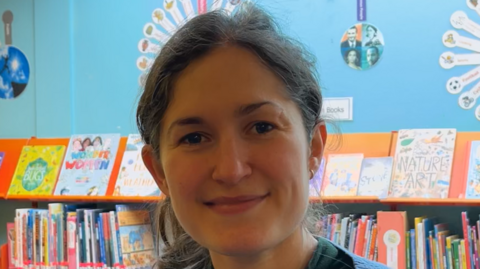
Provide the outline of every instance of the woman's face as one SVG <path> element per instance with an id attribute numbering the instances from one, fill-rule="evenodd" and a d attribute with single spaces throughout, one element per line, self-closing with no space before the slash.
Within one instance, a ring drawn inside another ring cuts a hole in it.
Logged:
<path id="1" fill-rule="evenodd" d="M 98 138 L 94 140 L 93 145 L 94 147 L 101 146 L 100 138 L 99 140 Z"/>
<path id="2" fill-rule="evenodd" d="M 322 154 L 321 135 L 315 135 L 312 144 L 315 149 L 311 150 L 300 112 L 295 103 L 287 97 L 284 84 L 249 51 L 230 46 L 216 49 L 204 57 L 190 64 L 179 76 L 175 83 L 173 97 L 161 123 L 160 152 L 160 162 L 147 157 L 145 162 L 165 194 L 171 197 L 173 209 L 179 221 L 187 233 L 196 241 L 214 253 L 225 255 L 247 255 L 271 248 L 280 243 L 299 228 L 308 204 L 309 169 L 317 170 Z"/>
<path id="3" fill-rule="evenodd" d="M 355 63 L 355 62 L 357 58 L 356 52 L 352 50 L 352 51 L 349 52 L 347 56 L 347 59 L 349 64 L 352 63 L 352 64 Z"/>
<path id="4" fill-rule="evenodd" d="M 366 36 L 372 38 L 375 36 L 375 32 L 373 28 L 371 27 L 367 27 L 366 31 L 366 33 L 367 31 Z"/>

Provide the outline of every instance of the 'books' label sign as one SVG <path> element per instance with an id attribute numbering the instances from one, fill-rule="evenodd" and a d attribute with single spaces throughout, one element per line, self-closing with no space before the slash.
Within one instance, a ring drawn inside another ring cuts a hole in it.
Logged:
<path id="1" fill-rule="evenodd" d="M 343 121 L 353 121 L 353 97 L 340 97 L 338 98 L 324 98 L 322 108 L 322 116 L 328 119 Z"/>

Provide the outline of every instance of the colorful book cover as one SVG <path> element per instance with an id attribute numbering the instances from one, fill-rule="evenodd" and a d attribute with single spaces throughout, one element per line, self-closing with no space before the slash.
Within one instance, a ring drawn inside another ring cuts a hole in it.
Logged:
<path id="1" fill-rule="evenodd" d="M 119 238 L 124 266 L 146 266 L 143 268 L 151 268 L 155 260 L 155 248 L 150 213 L 144 206 L 136 205 L 117 205 L 116 207 L 118 224 L 119 226 Z"/>
<path id="2" fill-rule="evenodd" d="M 407 220 L 407 211 L 389 212 L 380 211 L 377 213 L 378 239 L 378 261 L 386 265 L 390 268 L 407 268 L 406 261 L 406 245 L 405 234 L 408 229 Z M 411 260 L 416 261 L 415 249 L 412 250 Z M 415 232 L 412 228 L 411 233 L 413 237 Z M 412 244 L 412 248 L 416 245 Z M 415 241 L 415 236 L 412 240 Z M 411 241 L 410 243 L 415 243 Z"/>
<path id="3" fill-rule="evenodd" d="M 20 195 L 24 194 L 33 195 L 51 195 L 53 191 L 63 159 L 65 152 L 65 146 L 24 146 L 21 153 L 13 178 L 8 191 L 8 195 Z"/>
<path id="4" fill-rule="evenodd" d="M 0 152 L 0 168 L 1 170 L 2 163 L 5 156 L 5 152 Z"/>
<path id="5" fill-rule="evenodd" d="M 100 196 L 105 195 L 119 146 L 120 134 L 93 134 L 89 135 L 73 135 L 70 140 L 69 145 L 59 178 L 55 190 L 55 195 L 73 195 Z"/>
<path id="6" fill-rule="evenodd" d="M 127 143 L 116 184 L 113 196 L 160 196 L 160 191 L 152 176 L 146 168 L 143 162 L 142 155 L 142 149 L 144 144 L 140 135 L 138 134 L 130 134 L 128 137 Z"/>
<path id="7" fill-rule="evenodd" d="M 393 157 L 380 157 L 378 158 L 364 158 L 362 163 L 362 167 L 360 175 L 358 191 L 357 196 L 376 196 L 380 198 L 385 198 L 388 194 L 388 190 L 391 178 L 392 172 Z"/>
<path id="8" fill-rule="evenodd" d="M 320 165 L 317 171 L 314 175 L 309 184 L 309 196 L 312 197 L 316 197 L 320 196 L 320 193 L 322 184 L 322 180 L 324 175 L 325 167 L 325 158 L 323 157 L 321 161 Z"/>
<path id="9" fill-rule="evenodd" d="M 468 161 L 467 180 L 466 189 L 465 194 L 467 199 L 480 199 L 480 141 L 470 141 L 470 153 Z"/>
<path id="10" fill-rule="evenodd" d="M 363 158 L 363 154 L 330 154 L 327 161 L 325 175 L 322 184 L 322 196 L 355 196 L 357 192 L 359 177 Z"/>
<path id="11" fill-rule="evenodd" d="M 450 184 L 453 156 L 455 145 L 456 133 L 456 129 L 409 129 L 399 131 L 396 145 L 395 156 L 395 162 L 393 170 L 393 175 L 390 186 L 389 197 L 422 198 L 447 198 Z"/>

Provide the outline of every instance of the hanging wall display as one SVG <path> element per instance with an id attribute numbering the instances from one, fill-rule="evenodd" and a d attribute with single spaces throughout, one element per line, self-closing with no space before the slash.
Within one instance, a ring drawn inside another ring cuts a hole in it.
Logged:
<path id="1" fill-rule="evenodd" d="M 0 46 L 0 99 L 13 99 L 19 97 L 24 91 L 28 83 L 30 72 L 28 60 L 23 52 L 18 48 L 12 45 L 12 31 L 13 13 L 8 10 L 3 13 L 2 18 L 5 34 L 5 45 Z"/>
<path id="2" fill-rule="evenodd" d="M 451 51 L 446 51 L 441 54 L 439 60 L 440 66 L 445 69 L 451 69 L 457 66 L 472 66 L 471 70 L 459 76 L 454 76 L 447 80 L 446 85 L 447 92 L 454 95 L 458 95 L 457 101 L 460 108 L 467 110 L 472 110 L 476 119 L 480 121 L 480 104 L 475 108 L 477 100 L 480 95 L 480 81 L 476 81 L 480 78 L 480 25 L 471 18 L 470 19 L 464 11 L 455 11 L 450 18 L 450 22 L 455 30 L 447 30 L 442 37 L 442 44 L 448 48 L 453 48 L 457 47 L 465 51 L 461 53 L 455 53 Z M 480 17 L 480 6 L 477 0 L 466 0 L 467 7 L 476 11 Z M 468 37 L 467 34 L 472 34 L 475 38 Z M 473 86 L 468 85 L 473 84 Z"/>
<path id="3" fill-rule="evenodd" d="M 142 72 L 139 76 L 138 81 L 140 86 L 143 87 L 146 80 L 146 74 L 152 65 L 156 56 L 161 51 L 162 47 L 176 31 L 188 21 L 196 16 L 207 12 L 207 10 L 217 10 L 224 9 L 227 14 L 231 14 L 234 10 L 241 2 L 241 0 L 214 0 L 210 8 L 207 7 L 207 0 L 163 0 L 163 6 L 153 10 L 151 16 L 151 22 L 146 23 L 143 28 L 144 38 L 138 41 L 138 49 L 142 55 L 137 59 L 136 66 Z"/>
<path id="4" fill-rule="evenodd" d="M 340 47 L 342 56 L 345 63 L 351 68 L 357 70 L 367 70 L 378 64 L 379 60 L 380 60 L 384 50 L 384 45 L 385 45 L 383 36 L 379 29 L 375 26 L 367 23 L 363 23 L 354 25 L 347 30 L 342 37 Z"/>

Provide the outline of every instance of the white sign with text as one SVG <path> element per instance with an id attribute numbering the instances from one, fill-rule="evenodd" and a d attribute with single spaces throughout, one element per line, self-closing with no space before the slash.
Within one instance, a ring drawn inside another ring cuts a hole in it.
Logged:
<path id="1" fill-rule="evenodd" d="M 339 97 L 337 98 L 323 98 L 322 115 L 324 117 L 327 119 L 342 121 L 353 121 L 353 97 Z"/>

